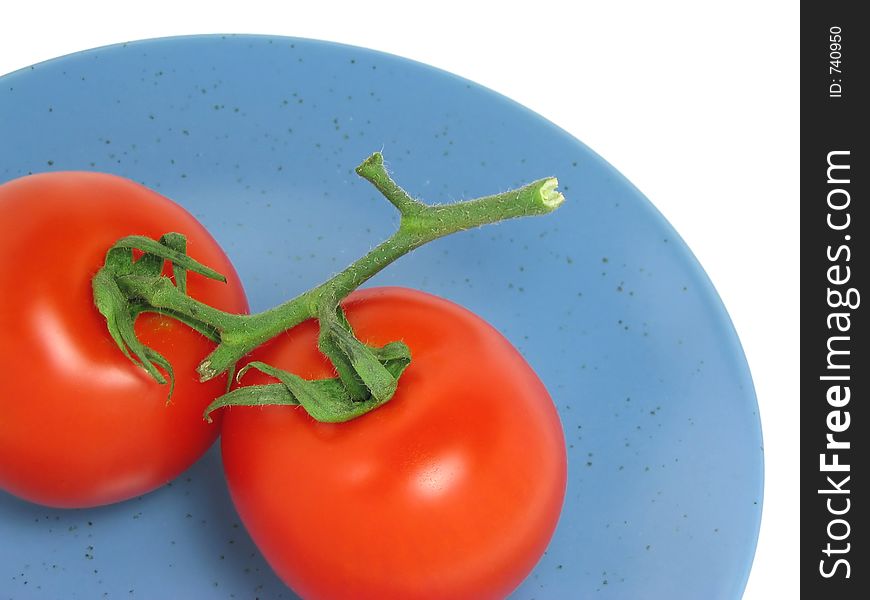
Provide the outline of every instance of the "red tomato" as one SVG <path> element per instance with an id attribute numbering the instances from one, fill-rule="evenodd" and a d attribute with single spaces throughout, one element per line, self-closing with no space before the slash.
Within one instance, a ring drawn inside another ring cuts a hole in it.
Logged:
<path id="1" fill-rule="evenodd" d="M 502 599 L 520 583 L 540 558 L 555 528 L 564 498 L 566 479 L 565 442 L 556 409 L 540 380 L 507 340 L 483 320 L 455 304 L 421 292 L 398 288 L 382 288 L 355 292 L 344 304 L 350 322 L 361 340 L 378 345 L 401 339 L 410 347 L 413 358 L 391 402 L 349 423 L 318 424 L 299 407 L 232 407 L 225 411 L 222 433 L 223 460 L 232 498 L 249 533 L 279 576 L 302 597 L 314 599 Z M 331 367 L 316 348 L 316 322 L 308 321 L 255 352 L 255 358 L 310 379 L 331 376 Z M 244 383 L 267 382 L 269 378 L 251 375 Z"/>
<path id="2" fill-rule="evenodd" d="M 223 392 L 225 381 L 199 384 L 194 367 L 214 346 L 209 340 L 172 320 L 147 313 L 139 318 L 136 329 L 142 341 L 164 355 L 174 366 L 177 382 L 170 405 L 166 405 L 168 386 L 158 384 L 143 370 L 133 365 L 114 344 L 92 299 L 91 278 L 102 265 L 107 249 L 122 236 L 140 234 L 155 237 L 173 230 L 187 235 L 189 255 L 227 276 L 228 285 L 190 274 L 188 289 L 191 296 L 225 310 L 243 312 L 248 306 L 239 280 L 225 254 L 197 220 L 173 202 L 133 182 L 103 173 L 66 172 L 28 176 L 0 186 L 0 327 L 0 487 L 24 499 L 56 507 L 81 507 L 105 504 L 140 495 L 168 482 L 189 466 L 214 442 L 220 426 L 203 422 L 202 411 L 212 399 Z"/>

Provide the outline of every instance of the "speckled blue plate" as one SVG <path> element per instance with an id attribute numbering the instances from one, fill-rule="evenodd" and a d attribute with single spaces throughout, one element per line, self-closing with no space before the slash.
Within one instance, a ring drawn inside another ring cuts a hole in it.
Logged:
<path id="1" fill-rule="evenodd" d="M 486 318 L 519 347 L 549 388 L 560 411 L 569 448 L 569 485 L 560 524 L 544 558 L 512 597 L 520 599 L 615 598 L 711 599 L 740 597 L 747 578 L 757 538 L 762 498 L 762 445 L 757 406 L 747 365 L 730 321 L 708 278 L 677 234 L 637 189 L 584 145 L 535 114 L 475 84 L 416 63 L 362 49 L 299 39 L 240 36 L 206 36 L 155 40 L 108 47 L 53 60 L 0 78 L 0 182 L 40 170 L 103 170 L 138 180 L 185 205 L 209 228 L 236 264 L 255 310 L 267 308 L 323 280 L 389 234 L 396 225 L 396 211 L 351 170 L 373 150 L 382 149 L 399 183 L 428 202 L 445 202 L 499 191 L 547 175 L 557 175 L 568 201 L 554 216 L 506 223 L 440 240 L 397 262 L 372 282 L 416 287 L 452 299 Z M 179 479 L 147 496 L 96 510 L 52 511 L 0 493 L 0 599 L 93 598 L 296 598 L 270 570 L 244 531 L 228 497 L 216 447 Z M 669 156 L 650 157 L 668 168 Z"/>

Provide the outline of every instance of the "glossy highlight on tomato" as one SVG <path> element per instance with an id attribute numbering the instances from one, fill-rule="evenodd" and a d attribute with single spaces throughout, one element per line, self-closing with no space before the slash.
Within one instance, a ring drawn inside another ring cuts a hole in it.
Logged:
<path id="1" fill-rule="evenodd" d="M 505 597 L 526 577 L 542 555 L 557 524 L 566 486 L 566 459 L 564 439 L 558 415 L 546 389 L 525 360 L 498 331 L 464 308 L 426 293 L 400 288 L 375 288 L 354 292 L 342 303 L 358 338 L 374 346 L 401 339 L 410 347 L 413 358 L 392 400 L 378 409 L 344 424 L 317 423 L 298 406 L 232 407 L 225 409 L 222 437 L 223 462 L 232 498 L 248 531 L 276 573 L 302 597 L 312 599 L 492 599 Z M 331 376 L 331 366 L 316 348 L 317 323 L 309 320 L 257 350 L 252 357 L 309 379 Z M 270 383 L 267 376 L 250 374 L 243 383 Z"/>
<path id="2" fill-rule="evenodd" d="M 227 276 L 227 284 L 192 275 L 187 279 L 190 296 L 227 311 L 247 312 L 247 301 L 235 271 L 220 247 L 197 220 L 174 202 L 134 182 L 112 175 L 82 172 L 61 172 L 28 176 L 0 185 L 0 422 L 0 488 L 32 502 L 59 507 L 83 507 L 111 503 L 143 494 L 171 480 L 194 462 L 216 440 L 220 422 L 209 425 L 202 420 L 202 409 L 225 389 L 224 378 L 200 384 L 194 369 L 214 344 L 175 320 L 152 314 L 140 315 L 135 328 L 141 340 L 165 356 L 173 366 L 177 382 L 171 401 L 167 404 L 168 385 L 160 385 L 123 355 L 107 332 L 105 320 L 94 307 L 90 280 L 103 263 L 107 249 L 120 237 L 135 234 L 156 238 L 172 230 L 186 235 L 189 255 Z"/>

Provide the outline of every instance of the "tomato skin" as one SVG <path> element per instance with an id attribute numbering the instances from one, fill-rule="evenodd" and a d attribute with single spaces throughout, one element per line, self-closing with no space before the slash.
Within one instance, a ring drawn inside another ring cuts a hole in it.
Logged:
<path id="1" fill-rule="evenodd" d="M 566 482 L 566 459 L 564 439 L 557 412 L 543 384 L 511 344 L 483 320 L 451 302 L 421 292 L 399 288 L 375 288 L 353 293 L 343 305 L 358 337 L 368 343 L 381 344 L 400 339 L 410 346 L 413 358 L 391 402 L 351 422 L 336 424 L 317 423 L 298 407 L 232 407 L 225 410 L 222 437 L 223 462 L 232 498 L 248 531 L 276 573 L 302 597 L 312 599 L 474 599 L 503 598 L 515 588 L 537 563 L 554 531 L 563 502 Z M 255 358 L 311 379 L 332 375 L 331 366 L 316 349 L 317 324 L 310 320 L 255 352 Z M 268 377 L 251 374 L 243 383 L 269 382 Z"/>
<path id="2" fill-rule="evenodd" d="M 153 314 L 141 315 L 135 328 L 142 341 L 164 355 L 175 368 L 176 388 L 170 404 L 166 405 L 168 386 L 160 385 L 123 355 L 107 333 L 105 322 L 92 303 L 91 278 L 102 265 L 107 249 L 124 235 L 139 234 L 155 238 L 172 230 L 187 235 L 189 255 L 227 276 L 227 284 L 192 275 L 187 278 L 189 295 L 226 311 L 247 312 L 247 301 L 236 273 L 223 251 L 196 219 L 175 203 L 132 181 L 103 173 L 63 172 L 28 176 L 0 185 L 0 366 L 0 488 L 29 501 L 56 507 L 82 507 L 106 504 L 140 495 L 166 483 L 190 466 L 215 440 L 220 426 L 203 422 L 202 411 L 213 398 L 224 392 L 225 380 L 199 384 L 194 367 L 214 346 L 209 340 L 173 320 Z"/>

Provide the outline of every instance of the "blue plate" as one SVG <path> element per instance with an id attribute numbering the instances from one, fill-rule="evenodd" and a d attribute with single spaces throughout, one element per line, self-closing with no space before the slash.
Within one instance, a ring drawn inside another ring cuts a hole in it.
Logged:
<path id="1" fill-rule="evenodd" d="M 545 556 L 512 598 L 739 598 L 752 562 L 761 513 L 763 460 L 760 424 L 749 370 L 732 325 L 708 278 L 680 238 L 644 196 L 591 150 L 541 117 L 475 84 L 419 64 L 363 49 L 298 39 L 239 36 L 203 36 L 145 41 L 88 51 L 31 67 L 0 78 L 0 182 L 38 171 L 84 169 L 116 173 L 140 181 L 186 206 L 204 223 L 231 256 L 245 284 L 254 310 L 267 308 L 321 281 L 389 235 L 398 222 L 394 209 L 351 170 L 373 150 L 382 149 L 397 180 L 412 193 L 434 203 L 487 194 L 548 175 L 557 175 L 568 201 L 556 214 L 493 226 L 435 242 L 400 260 L 371 282 L 416 287 L 454 300 L 483 316 L 518 346 L 549 388 L 560 411 L 569 448 L 569 485 L 560 524 Z M 240 525 L 222 476 L 216 447 L 179 479 L 147 496 L 95 510 L 50 510 L 0 494 L 0 598 L 296 598 L 272 573 Z M 669 169 L 669 156 L 650 157 Z"/>

